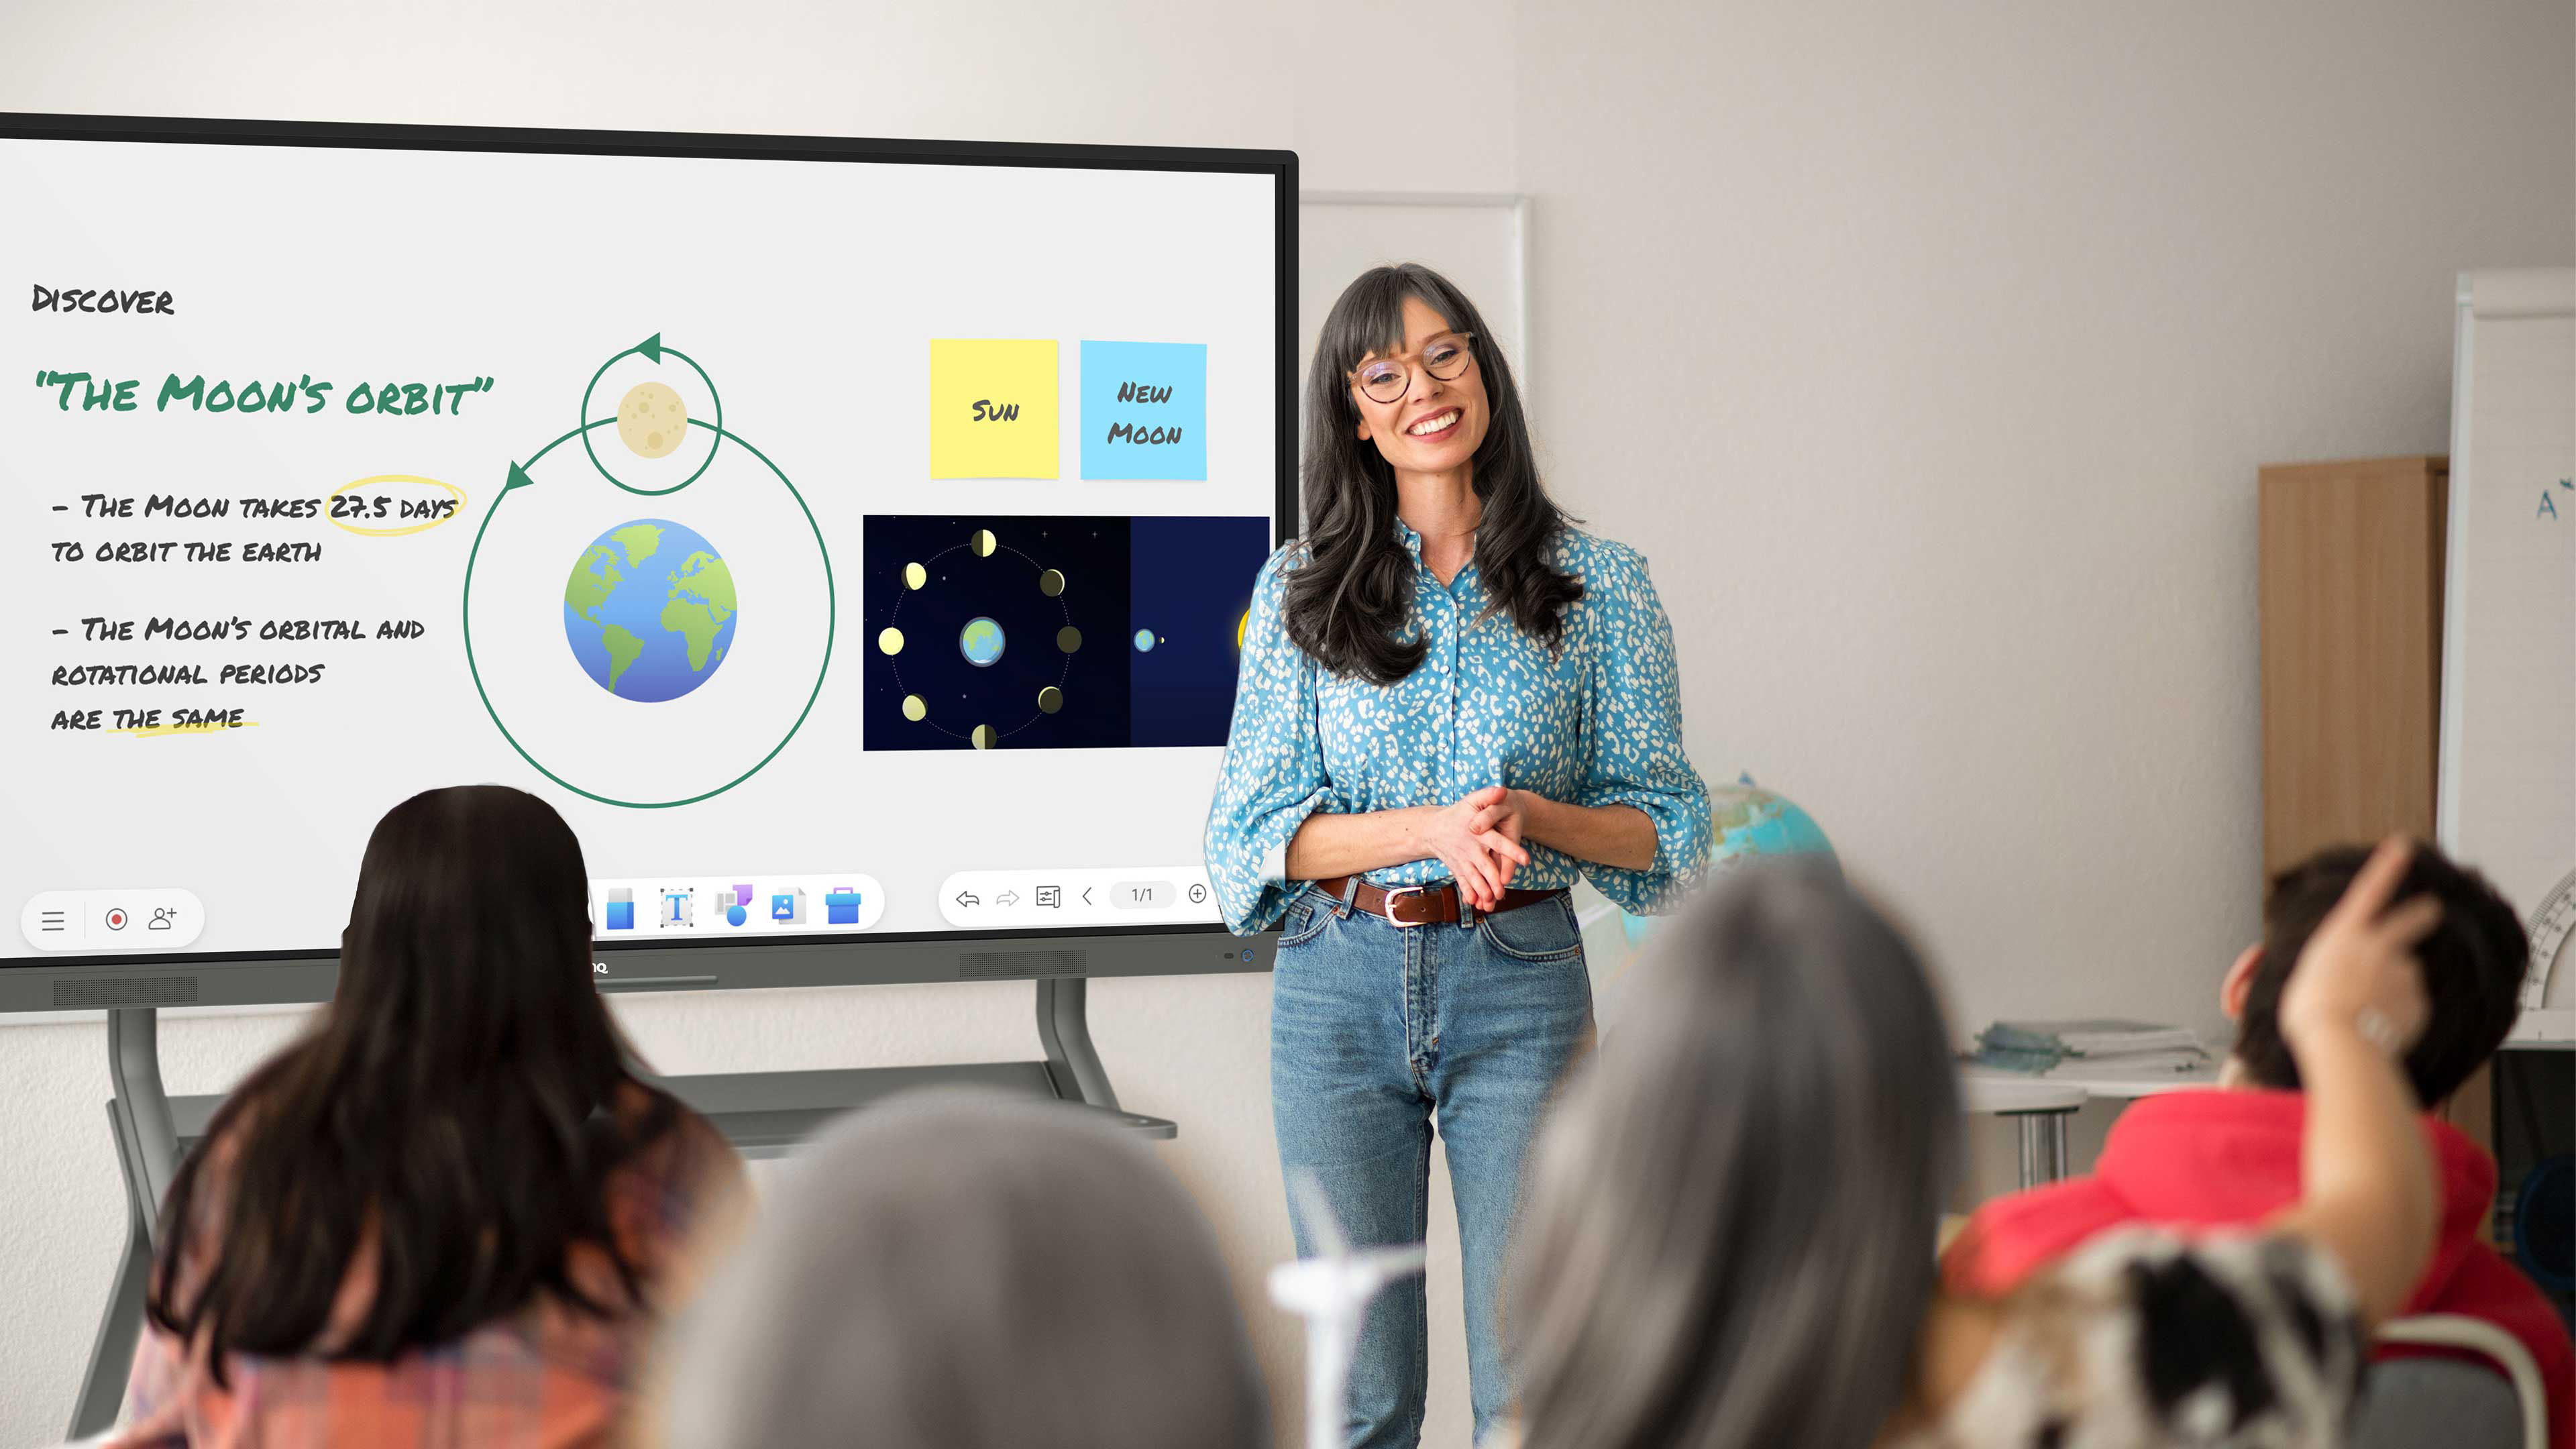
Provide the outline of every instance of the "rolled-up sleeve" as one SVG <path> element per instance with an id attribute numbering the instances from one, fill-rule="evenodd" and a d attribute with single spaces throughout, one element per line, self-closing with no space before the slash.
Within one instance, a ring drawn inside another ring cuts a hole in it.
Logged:
<path id="1" fill-rule="evenodd" d="M 1237 934 L 1251 934 L 1278 922 L 1294 893 L 1285 877 L 1285 848 L 1304 821 L 1332 798 L 1318 739 L 1314 664 L 1287 634 L 1280 609 L 1293 545 L 1277 553 L 1262 567 L 1252 599 L 1239 661 L 1238 690 L 1227 748 L 1206 826 L 1205 861 L 1226 925 Z"/>
<path id="2" fill-rule="evenodd" d="M 1678 688 L 1678 668 L 1670 624 L 1649 577 L 1643 556 L 1628 548 L 1611 545 L 1612 564 L 1585 583 L 1592 619 L 1590 691 L 1585 708 L 1585 775 L 1575 803 L 1595 807 L 1626 805 L 1644 812 L 1655 829 L 1657 844 L 1652 865 L 1640 871 L 1587 863 L 1585 873 L 1606 898 L 1634 913 L 1647 914 L 1669 908 L 1706 865 L 1711 841 L 1710 802 L 1706 786 L 1687 758 Z"/>

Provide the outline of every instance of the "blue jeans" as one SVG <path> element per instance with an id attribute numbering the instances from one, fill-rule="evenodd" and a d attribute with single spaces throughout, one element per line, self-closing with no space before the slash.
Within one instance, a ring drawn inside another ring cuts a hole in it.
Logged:
<path id="1" fill-rule="evenodd" d="M 1564 895 L 1460 926 L 1398 927 L 1310 889 L 1291 906 L 1275 961 L 1271 1059 L 1275 1127 L 1284 1170 L 1312 1173 L 1354 1245 L 1410 1244 L 1424 1239 L 1433 1123 L 1447 1155 L 1461 1237 L 1467 1341 L 1475 1431 L 1479 1440 L 1512 1403 L 1498 1329 L 1507 1240 L 1520 1199 L 1523 1158 L 1563 1072 L 1592 1039 L 1591 991 L 1575 913 Z M 1416 1276 L 1389 1286 L 1371 1307 L 1349 1386 L 1348 1444 L 1354 1449 L 1416 1445 L 1423 1420 L 1427 1370 L 1427 1326 L 1423 1279 Z M 1290 1207 L 1299 1256 L 1315 1252 L 1313 1233 L 1292 1193 Z"/>

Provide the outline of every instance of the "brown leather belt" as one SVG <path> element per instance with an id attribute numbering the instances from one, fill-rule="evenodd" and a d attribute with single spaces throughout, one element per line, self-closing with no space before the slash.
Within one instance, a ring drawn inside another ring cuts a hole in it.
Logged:
<path id="1" fill-rule="evenodd" d="M 1346 876 L 1312 882 L 1311 888 L 1339 903 L 1356 883 L 1356 892 L 1348 895 L 1352 906 L 1399 926 L 1407 927 L 1431 924 L 1456 924 L 1460 919 L 1460 896 L 1455 884 L 1382 888 L 1364 880 Z M 1476 913 L 1487 915 L 1511 911 L 1567 893 L 1563 887 L 1549 890 L 1505 889 L 1498 907 Z"/>

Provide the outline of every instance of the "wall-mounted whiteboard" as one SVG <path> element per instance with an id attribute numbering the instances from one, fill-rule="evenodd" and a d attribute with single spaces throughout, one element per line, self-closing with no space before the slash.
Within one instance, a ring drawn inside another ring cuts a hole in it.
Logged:
<path id="1" fill-rule="evenodd" d="M 955 979 L 951 941 L 1081 932 L 1220 933 L 1198 860 L 1254 578 L 1294 508 L 1284 431 L 1290 155 L 921 143 L 0 116 L 0 274 L 34 304 L 0 314 L 0 478 L 20 544 L 0 582 L 12 668 L 0 718 L 0 875 L 14 890 L 0 964 L 335 955 L 362 849 L 379 814 L 422 789 L 497 780 L 551 801 L 583 842 L 599 949 L 696 950 L 826 946 L 843 980 L 878 942 L 939 942 L 938 979 Z M 1073 780 L 1117 809 L 1004 825 L 1008 801 L 1063 795 Z"/>
<path id="2" fill-rule="evenodd" d="M 1302 384 L 1322 324 L 1333 303 L 1353 278 L 1371 267 L 1405 261 L 1421 262 L 1448 277 L 1474 302 L 1510 363 L 1525 397 L 1529 388 L 1525 246 L 1527 200 L 1511 194 L 1308 192 L 1299 197 L 1298 375 Z"/>
<path id="3" fill-rule="evenodd" d="M 2517 1041 L 2576 1043 L 2576 861 L 2576 267 L 2464 273 L 2458 289 L 2448 529 L 2437 821 L 2443 847 L 2484 872 L 2525 914 L 2535 942 Z"/>

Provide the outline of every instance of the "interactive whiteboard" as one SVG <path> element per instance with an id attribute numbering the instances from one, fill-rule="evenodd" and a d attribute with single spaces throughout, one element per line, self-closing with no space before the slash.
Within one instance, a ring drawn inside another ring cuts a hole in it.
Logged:
<path id="1" fill-rule="evenodd" d="M 2526 915 L 2533 944 L 2514 1041 L 2565 1044 L 2576 1039 L 2576 877 L 2576 268 L 2463 273 L 2458 290 L 2437 820 L 2442 845 L 2483 870 Z"/>
<path id="2" fill-rule="evenodd" d="M 0 271 L 22 300 L 0 327 L 0 488 L 17 526 L 0 594 L 9 647 L 0 871 L 17 918 L 0 956 L 25 965 L 331 954 L 370 826 L 394 802 L 436 785 L 501 781 L 550 799 L 584 841 L 603 949 L 1217 930 L 1198 843 L 1233 700 L 1236 648 L 1255 573 L 1293 507 L 1283 387 L 1294 158 L 1279 154 L 0 117 Z"/>

